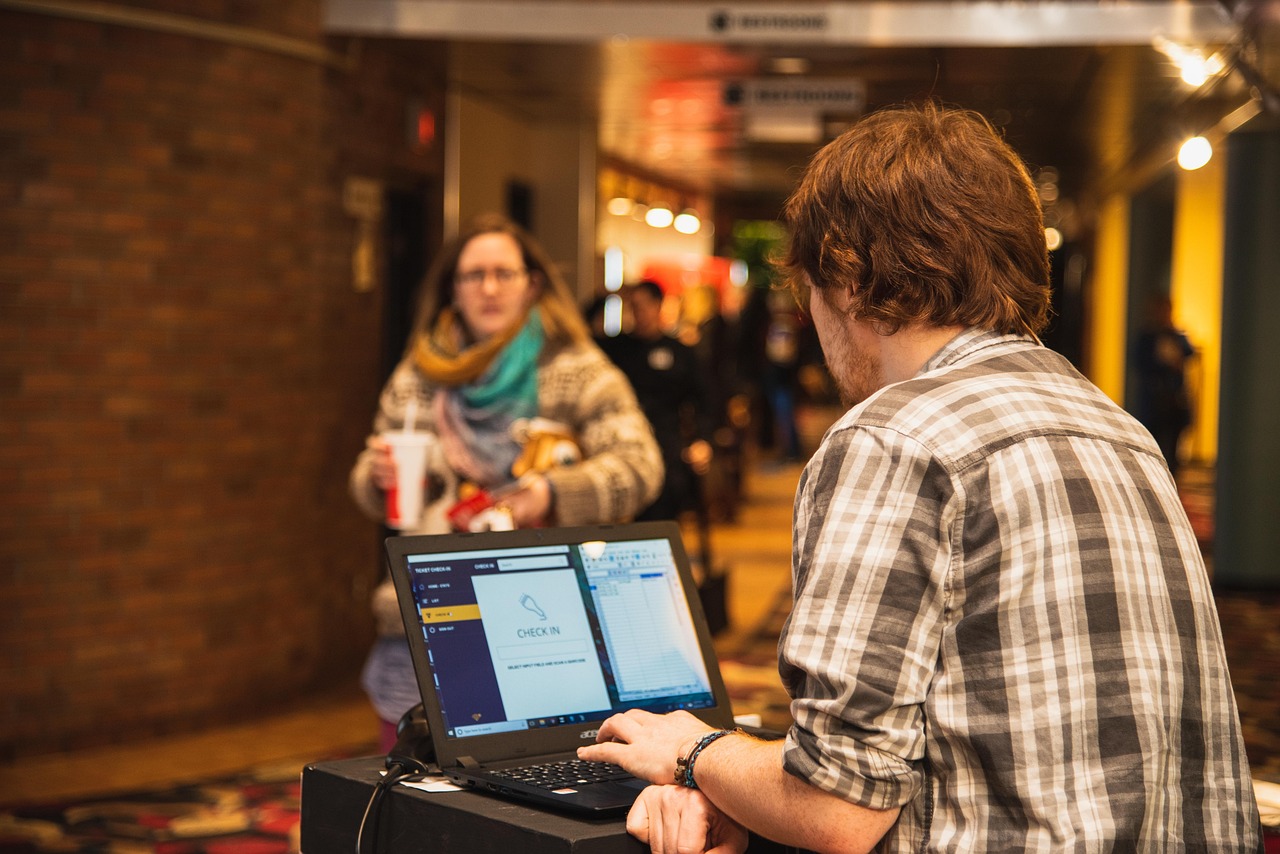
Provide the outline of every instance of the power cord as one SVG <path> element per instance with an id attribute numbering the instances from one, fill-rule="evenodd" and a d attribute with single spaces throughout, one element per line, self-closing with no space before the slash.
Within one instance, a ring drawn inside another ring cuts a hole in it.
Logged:
<path id="1" fill-rule="evenodd" d="M 378 822 L 378 807 L 386 791 L 401 782 L 422 774 L 425 769 L 408 769 L 397 762 L 389 762 L 386 774 L 376 783 L 361 820 L 357 836 L 357 854 L 372 854 L 376 851 Z M 365 846 L 366 830 L 369 837 L 369 847 Z"/>
<path id="2" fill-rule="evenodd" d="M 431 764 L 434 760 L 434 752 L 430 738 L 430 730 L 422 703 L 418 704 L 404 714 L 397 725 L 397 741 L 385 759 L 386 773 L 375 785 L 361 821 L 356 840 L 357 847 L 356 854 L 372 854 L 376 851 L 379 805 L 386 792 L 400 782 L 432 772 Z M 367 849 L 365 844 L 366 832 L 369 843 Z"/>

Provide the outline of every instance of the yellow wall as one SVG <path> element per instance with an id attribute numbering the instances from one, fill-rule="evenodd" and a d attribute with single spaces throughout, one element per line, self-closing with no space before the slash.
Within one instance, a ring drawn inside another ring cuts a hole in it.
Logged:
<path id="1" fill-rule="evenodd" d="M 456 103 L 458 130 L 458 223 L 485 212 L 505 212 L 508 181 L 520 181 L 533 190 L 533 218 L 531 230 L 580 297 L 591 292 L 591 270 L 580 255 L 580 163 L 584 155 L 579 123 L 574 122 L 534 121 L 464 92 L 459 94 Z M 595 200 L 594 170 L 587 183 L 587 199 Z M 588 239 L 585 247 L 588 260 L 593 247 Z M 594 225 L 594 210 L 588 217 Z"/>
<path id="2" fill-rule="evenodd" d="M 1211 464 L 1216 461 L 1220 372 L 1225 146 L 1220 145 L 1214 159 L 1200 170 L 1178 173 L 1171 271 L 1171 291 L 1175 325 L 1184 330 L 1199 354 L 1188 372 L 1195 421 L 1183 440 L 1182 453 L 1184 459 Z M 1089 299 L 1087 374 L 1114 401 L 1124 403 L 1127 343 L 1126 337 L 1129 198 L 1118 194 L 1105 201 L 1098 216 L 1095 268 Z"/>
<path id="3" fill-rule="evenodd" d="M 1200 356 L 1188 371 L 1189 389 L 1192 395 L 1193 423 L 1183 441 L 1181 451 L 1184 459 L 1210 463 L 1216 462 L 1221 341 L 1224 191 L 1226 145 L 1219 144 L 1212 160 L 1199 170 L 1180 173 L 1177 188 L 1171 292 L 1175 325 L 1183 329 Z"/>
<path id="4" fill-rule="evenodd" d="M 1104 202 L 1098 215 L 1095 270 L 1088 298 L 1087 373 L 1095 384 L 1114 401 L 1123 405 L 1126 367 L 1126 327 L 1129 201 L 1127 197 L 1116 195 Z"/>

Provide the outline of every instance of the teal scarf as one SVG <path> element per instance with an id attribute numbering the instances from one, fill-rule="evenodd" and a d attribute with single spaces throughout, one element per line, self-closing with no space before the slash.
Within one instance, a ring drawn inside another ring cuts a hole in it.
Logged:
<path id="1" fill-rule="evenodd" d="M 511 426 L 517 419 L 534 417 L 538 411 L 537 360 L 546 339 L 538 311 L 535 307 L 530 312 L 522 328 L 478 378 L 473 382 L 441 390 L 437 397 L 437 420 L 444 449 L 451 467 L 460 475 L 488 488 L 511 480 L 510 468 L 522 449 L 511 435 Z"/>

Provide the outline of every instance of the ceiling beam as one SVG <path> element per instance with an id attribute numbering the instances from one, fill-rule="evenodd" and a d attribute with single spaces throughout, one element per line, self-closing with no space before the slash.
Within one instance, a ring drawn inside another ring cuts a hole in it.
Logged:
<path id="1" fill-rule="evenodd" d="M 1236 29 L 1224 7 L 1211 0 L 1121 0 L 1097 3 L 1074 0 L 994 0 L 987 2 L 899 2 L 894 1 L 807 3 L 640 2 L 592 2 L 580 0 L 326 0 L 325 27 L 331 33 L 425 38 L 570 42 L 595 42 L 616 38 L 636 38 L 691 42 L 762 43 L 887 47 L 910 46 L 1017 46 L 1150 44 L 1155 35 L 1192 44 L 1229 42 Z"/>

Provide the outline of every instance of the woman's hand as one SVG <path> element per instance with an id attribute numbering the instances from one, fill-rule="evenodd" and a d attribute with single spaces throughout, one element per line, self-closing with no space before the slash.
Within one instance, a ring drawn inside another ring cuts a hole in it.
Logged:
<path id="1" fill-rule="evenodd" d="M 511 513 L 513 522 L 517 528 L 533 527 L 542 524 L 550 514 L 552 505 L 552 494 L 550 484 L 543 475 L 528 473 L 520 479 L 521 488 L 503 498 L 497 506 L 507 508 Z"/>
<path id="2" fill-rule="evenodd" d="M 396 469 L 392 458 L 390 445 L 378 436 L 374 435 L 368 438 L 366 444 L 367 448 L 374 452 L 370 466 L 371 479 L 374 485 L 385 492 L 395 487 L 396 483 Z"/>

